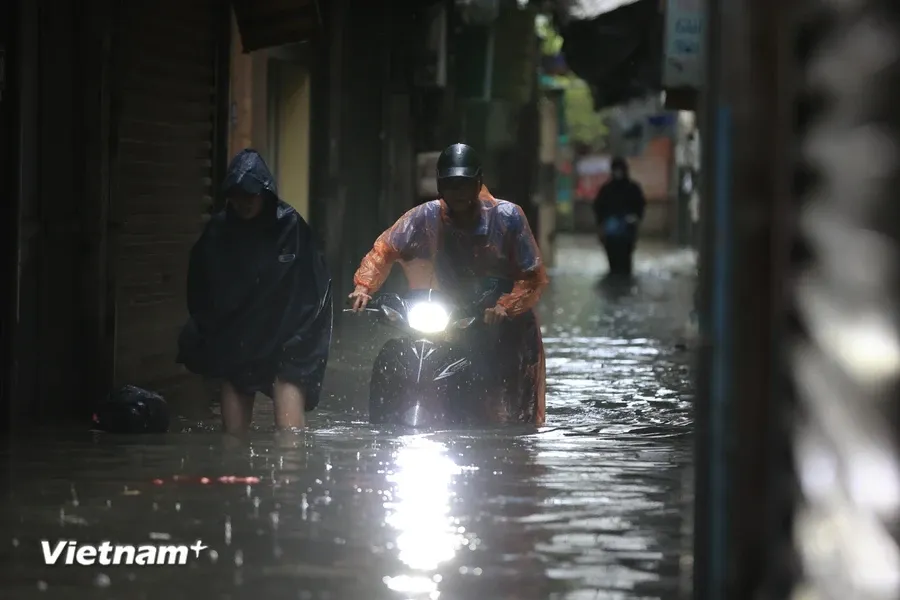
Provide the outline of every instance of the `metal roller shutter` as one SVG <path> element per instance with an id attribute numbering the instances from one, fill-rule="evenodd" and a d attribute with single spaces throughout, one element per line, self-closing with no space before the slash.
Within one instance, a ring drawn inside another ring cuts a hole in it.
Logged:
<path id="1" fill-rule="evenodd" d="M 186 318 L 185 290 L 189 250 L 197 238 L 213 200 L 213 165 L 217 99 L 216 95 L 217 53 L 222 36 L 221 5 L 215 0 L 166 0 L 153 2 L 121 1 L 115 43 L 117 61 L 113 96 L 115 118 L 111 219 L 116 236 L 110 263 L 116 294 L 115 384 L 134 383 L 173 396 L 191 377 L 175 361 L 178 333 Z"/>

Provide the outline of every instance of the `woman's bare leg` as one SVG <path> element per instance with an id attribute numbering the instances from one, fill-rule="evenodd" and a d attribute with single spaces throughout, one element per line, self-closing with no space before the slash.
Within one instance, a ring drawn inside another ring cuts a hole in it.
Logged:
<path id="1" fill-rule="evenodd" d="M 254 396 L 243 394 L 237 391 L 232 384 L 224 381 L 221 392 L 221 410 L 224 429 L 227 434 L 242 435 L 248 431 L 252 421 L 252 414 L 254 402 Z"/>
<path id="2" fill-rule="evenodd" d="M 303 391 L 294 384 L 276 379 L 274 386 L 274 396 L 275 424 L 277 429 L 288 429 L 301 428 L 305 426 L 305 397 Z"/>

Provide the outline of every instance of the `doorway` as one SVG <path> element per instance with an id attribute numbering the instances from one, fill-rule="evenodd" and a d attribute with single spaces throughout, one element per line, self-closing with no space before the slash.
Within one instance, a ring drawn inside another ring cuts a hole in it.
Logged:
<path id="1" fill-rule="evenodd" d="M 311 80 L 309 68 L 303 62 L 275 58 L 269 61 L 269 95 L 270 103 L 269 140 L 270 154 L 281 199 L 291 205 L 309 222 L 310 216 L 309 196 L 310 182 L 310 116 Z"/>

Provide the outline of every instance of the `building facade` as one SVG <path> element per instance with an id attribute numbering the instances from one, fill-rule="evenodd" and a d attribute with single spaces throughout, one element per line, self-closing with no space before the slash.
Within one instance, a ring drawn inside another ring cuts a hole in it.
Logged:
<path id="1" fill-rule="evenodd" d="M 527 59 L 491 54 L 462 60 L 461 17 L 453 2 L 364 2 L 360 0 L 162 0 L 151 3 L 117 0 L 19 0 L 0 7 L 0 54 L 5 64 L 0 103 L 0 177 L 8 211 L 4 275 L 10 291 L 3 296 L 3 417 L 6 423 L 69 416 L 82 419 L 111 388 L 128 382 L 161 392 L 177 407 L 203 396 L 202 384 L 175 362 L 178 332 L 186 318 L 185 294 L 188 254 L 210 213 L 222 204 L 218 187 L 231 154 L 250 145 L 263 152 L 278 177 L 283 197 L 309 220 L 325 252 L 340 300 L 350 291 L 353 270 L 380 231 L 421 200 L 415 193 L 415 156 L 453 142 L 486 140 L 491 163 L 501 165 L 504 150 L 536 151 L 526 110 L 531 98 L 514 106 L 498 145 L 470 117 L 473 109 L 463 90 L 479 60 L 489 69 L 514 63 L 527 72 Z M 492 170 L 501 185 L 531 213 L 531 189 L 505 174 L 509 166 Z M 514 12 L 500 35 L 506 45 L 522 37 L 526 52 L 534 31 Z M 499 96 L 480 99 L 498 104 L 523 94 L 504 91 Z M 497 90 L 516 90 L 516 84 L 501 79 Z M 445 12 L 436 36 L 434 12 Z M 433 77 L 435 64 L 444 69 L 443 77 Z M 521 10 L 511 1 L 503 10 Z"/>

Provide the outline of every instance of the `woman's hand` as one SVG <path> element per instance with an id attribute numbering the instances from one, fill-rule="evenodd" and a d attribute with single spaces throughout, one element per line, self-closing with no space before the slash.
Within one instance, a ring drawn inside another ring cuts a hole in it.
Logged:
<path id="1" fill-rule="evenodd" d="M 357 286 L 355 290 L 348 296 L 352 302 L 352 306 L 351 310 L 355 312 L 361 312 L 364 310 L 371 299 L 371 296 L 366 288 L 362 286 Z"/>
<path id="2" fill-rule="evenodd" d="M 503 306 L 497 305 L 492 308 L 486 309 L 484 315 L 485 323 L 490 324 L 498 323 L 508 318 L 508 314 L 506 310 Z"/>

